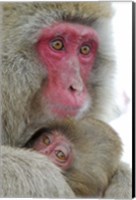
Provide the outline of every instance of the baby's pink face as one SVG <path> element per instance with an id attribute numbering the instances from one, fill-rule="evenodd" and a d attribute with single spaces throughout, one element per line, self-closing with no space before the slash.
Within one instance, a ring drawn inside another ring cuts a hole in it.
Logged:
<path id="1" fill-rule="evenodd" d="M 34 143 L 33 148 L 37 151 L 49 157 L 49 159 L 53 161 L 53 163 L 60 167 L 61 169 L 66 170 L 70 168 L 73 162 L 74 158 L 74 156 L 72 146 L 70 142 L 61 132 L 53 130 L 51 133 L 47 133 L 47 132 L 42 134 Z"/>

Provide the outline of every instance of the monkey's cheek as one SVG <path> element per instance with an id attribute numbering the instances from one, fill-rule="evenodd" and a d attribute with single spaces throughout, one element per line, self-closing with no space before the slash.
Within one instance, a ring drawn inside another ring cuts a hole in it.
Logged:
<path id="1" fill-rule="evenodd" d="M 86 113 L 88 113 L 86 112 L 90 110 L 88 109 L 92 106 L 92 102 L 91 97 L 88 96 L 88 97 L 84 104 L 80 109 L 78 112 L 78 114 L 76 116 L 77 119 L 79 119 Z"/>

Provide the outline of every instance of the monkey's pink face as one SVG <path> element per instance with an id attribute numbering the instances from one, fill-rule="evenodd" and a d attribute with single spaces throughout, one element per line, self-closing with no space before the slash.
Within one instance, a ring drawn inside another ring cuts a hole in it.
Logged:
<path id="1" fill-rule="evenodd" d="M 35 150 L 49 157 L 49 159 L 53 161 L 54 165 L 55 164 L 64 170 L 66 170 L 71 167 L 72 163 L 73 163 L 74 157 L 72 146 L 69 140 L 59 132 L 57 131 L 53 131 L 50 133 L 44 133 L 34 142 L 33 147 Z"/>
<path id="2" fill-rule="evenodd" d="M 43 89 L 43 94 L 46 100 L 51 111 L 61 117 L 74 116 L 78 115 L 80 111 L 87 107 L 89 100 L 89 96 L 87 88 L 87 82 L 89 78 L 95 59 L 98 47 L 99 41 L 97 34 L 94 29 L 89 27 L 77 24 L 65 23 L 60 23 L 43 30 L 42 34 L 37 44 L 38 52 L 43 63 L 48 73 L 48 78 L 46 86 Z"/>

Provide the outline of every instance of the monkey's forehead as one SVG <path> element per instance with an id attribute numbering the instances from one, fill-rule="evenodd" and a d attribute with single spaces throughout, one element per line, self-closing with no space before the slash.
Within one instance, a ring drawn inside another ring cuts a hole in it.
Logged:
<path id="1" fill-rule="evenodd" d="M 100 17 L 108 17 L 112 16 L 113 12 L 112 10 L 111 3 L 109 2 L 60 2 L 56 2 L 52 3 L 46 2 L 37 2 L 21 3 L 17 3 L 11 2 L 9 3 L 4 3 L 3 6 L 3 11 L 8 11 L 8 16 L 11 12 L 12 16 L 19 18 L 18 17 L 21 15 L 30 15 L 28 16 L 34 15 L 39 12 L 43 12 L 42 11 L 47 15 L 50 16 L 54 13 L 53 12 L 57 14 L 58 18 L 60 16 L 65 20 L 69 19 L 73 20 L 74 17 L 78 19 L 82 18 L 83 21 L 84 17 L 86 19 L 88 18 L 89 21 L 94 19 L 96 19 Z M 58 12 L 59 9 L 59 14 Z"/>
<path id="2" fill-rule="evenodd" d="M 9 2 L 11 3 L 3 3 L 3 24 L 5 31 L 4 37 L 5 37 L 8 41 L 10 32 L 13 32 L 10 30 L 14 30 L 14 34 L 16 33 L 18 39 L 15 41 L 23 41 L 23 44 L 25 45 L 32 44 L 30 45 L 35 44 L 38 40 L 41 34 L 41 31 L 45 28 L 50 26 L 56 23 L 57 22 L 69 22 L 87 25 L 88 26 L 92 26 L 92 27 L 96 25 L 97 26 L 98 19 L 108 18 L 112 16 L 113 12 L 113 10 L 110 2 L 60 2 L 53 3 L 47 2 L 39 2 L 19 3 L 15 3 Z"/>

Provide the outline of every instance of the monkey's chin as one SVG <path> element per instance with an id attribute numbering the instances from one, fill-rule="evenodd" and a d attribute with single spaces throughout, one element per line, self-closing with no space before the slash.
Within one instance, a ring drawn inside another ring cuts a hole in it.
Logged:
<path id="1" fill-rule="evenodd" d="M 53 114 L 55 113 L 57 117 L 58 116 L 60 118 L 74 117 L 79 118 L 81 117 L 79 116 L 83 115 L 81 114 L 88 110 L 89 106 L 89 102 L 87 100 L 87 102 L 82 105 L 84 106 L 75 106 L 77 107 L 71 106 L 67 106 L 54 104 L 50 106 L 50 109 Z"/>
<path id="2" fill-rule="evenodd" d="M 50 108 L 52 113 L 53 113 L 57 114 L 55 115 L 62 118 L 68 117 L 72 116 L 70 117 L 75 117 L 78 113 L 80 109 L 80 107 L 66 106 L 64 106 L 60 105 L 62 106 L 58 105 L 52 105 Z"/>

